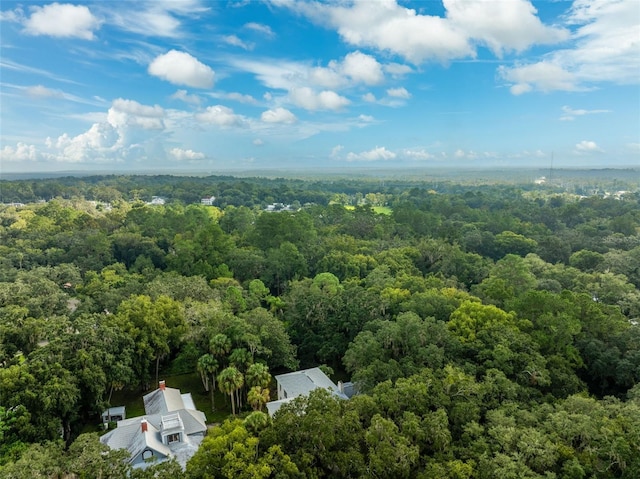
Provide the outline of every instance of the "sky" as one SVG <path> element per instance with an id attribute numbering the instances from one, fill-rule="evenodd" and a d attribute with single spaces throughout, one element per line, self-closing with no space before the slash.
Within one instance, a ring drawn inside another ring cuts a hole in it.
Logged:
<path id="1" fill-rule="evenodd" d="M 0 173 L 71 171 L 172 173 L 260 169 L 421 168 L 605 168 L 640 167 L 640 0 L 529 1 L 525 0 L 349 0 L 327 1 L 301 0 L 197 0 L 109 1 L 58 3 L 3 0 L 0 6 Z"/>

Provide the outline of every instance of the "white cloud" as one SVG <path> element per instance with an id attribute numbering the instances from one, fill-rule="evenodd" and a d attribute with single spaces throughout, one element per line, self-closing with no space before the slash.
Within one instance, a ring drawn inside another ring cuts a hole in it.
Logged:
<path id="1" fill-rule="evenodd" d="M 289 91 L 289 98 L 292 103 L 307 110 L 338 110 L 350 104 L 350 101 L 346 98 L 332 91 L 327 90 L 317 93 L 309 87 L 304 87 L 300 88 L 295 88 Z"/>
<path id="2" fill-rule="evenodd" d="M 605 152 L 593 141 L 583 140 L 575 145 L 575 152 L 579 154 L 600 152 L 599 153 Z"/>
<path id="3" fill-rule="evenodd" d="M 358 120 L 365 123 L 370 123 L 375 121 L 375 120 L 373 116 L 361 114 L 361 115 L 358 116 Z"/>
<path id="4" fill-rule="evenodd" d="M 333 147 L 330 154 L 330 157 L 335 158 L 339 157 L 340 152 L 344 149 L 344 146 L 342 145 L 337 145 Z"/>
<path id="5" fill-rule="evenodd" d="M 198 95 L 192 94 L 188 94 L 186 90 L 178 90 L 169 98 L 173 99 L 180 100 L 186 103 L 194 105 L 199 105 L 202 100 Z"/>
<path id="6" fill-rule="evenodd" d="M 497 56 L 501 57 L 503 52 L 512 50 L 520 53 L 535 44 L 552 44 L 560 42 L 568 38 L 569 32 L 565 29 L 544 25 L 536 15 L 537 11 L 529 0 L 511 0 L 507 2 L 498 2 L 494 0 L 443 0 L 447 18 L 473 40 L 490 48 Z"/>
<path id="7" fill-rule="evenodd" d="M 251 95 L 243 94 L 236 92 L 232 92 L 224 94 L 224 98 L 242 103 L 249 104 L 256 104 L 257 100 L 253 97 Z"/>
<path id="8" fill-rule="evenodd" d="M 397 63 L 391 63 L 383 65 L 383 70 L 388 73 L 395 78 L 399 78 L 413 72 L 413 70 L 410 66 Z"/>
<path id="9" fill-rule="evenodd" d="M 289 124 L 294 123 L 297 119 L 293 113 L 288 110 L 281 107 L 279 107 L 272 110 L 268 110 L 262 113 L 261 120 L 266 123 L 285 123 Z"/>
<path id="10" fill-rule="evenodd" d="M 406 149 L 401 153 L 406 157 L 411 159 L 420 160 L 428 160 L 436 158 L 434 155 L 423 149 Z"/>
<path id="11" fill-rule="evenodd" d="M 39 157 L 36 147 L 33 145 L 29 145 L 19 142 L 15 148 L 7 145 L 0 152 L 0 158 L 2 161 L 13 162 L 36 161 Z"/>
<path id="12" fill-rule="evenodd" d="M 200 122 L 212 124 L 222 127 L 242 126 L 241 125 L 246 122 L 243 116 L 235 114 L 233 110 L 227 107 L 221 105 L 209 106 L 203 113 L 195 115 L 196 120 Z"/>
<path id="13" fill-rule="evenodd" d="M 244 25 L 244 28 L 260 33 L 269 38 L 274 37 L 275 35 L 271 28 L 267 25 L 257 23 L 253 22 L 249 22 Z"/>
<path id="14" fill-rule="evenodd" d="M 201 160 L 205 158 L 204 154 L 200 152 L 196 152 L 190 149 L 183 149 L 175 147 L 170 150 L 170 153 L 172 157 L 179 161 L 185 161 Z"/>
<path id="15" fill-rule="evenodd" d="M 144 2 L 118 2 L 118 5 L 125 8 L 117 9 L 112 7 L 113 3 L 106 2 L 109 6 L 103 9 L 103 13 L 110 23 L 130 32 L 152 37 L 163 37 L 176 38 L 185 34 L 181 30 L 182 22 L 179 18 L 184 17 L 197 16 L 207 11 L 208 7 L 202 5 L 199 0 L 183 0 L 179 1 L 159 0 Z"/>
<path id="16" fill-rule="evenodd" d="M 143 105 L 133 100 L 128 100 L 119 98 L 113 101 L 112 105 L 107 114 L 107 121 L 113 126 L 117 128 L 126 127 L 138 127 L 147 130 L 160 130 L 164 129 L 164 110 L 158 105 L 151 106 Z"/>
<path id="17" fill-rule="evenodd" d="M 370 92 L 366 93 L 367 94 L 362 95 L 362 99 L 367 102 L 371 103 L 376 102 L 376 98 L 374 94 Z"/>
<path id="18" fill-rule="evenodd" d="M 346 55 L 342 63 L 341 68 L 342 73 L 350 78 L 357 83 L 363 83 L 367 85 L 375 85 L 379 84 L 384 80 L 384 76 L 381 64 L 372 56 L 364 54 L 359 51 L 355 51 Z"/>
<path id="19" fill-rule="evenodd" d="M 87 6 L 67 4 L 52 3 L 41 7 L 37 6 L 30 7 L 31 13 L 30 17 L 22 20 L 25 33 L 37 36 L 41 35 L 66 38 L 79 38 L 87 40 L 94 40 L 94 31 L 100 27 L 100 22 L 91 12 Z"/>
<path id="20" fill-rule="evenodd" d="M 260 146 L 264 145 L 264 141 L 259 138 L 257 138 L 253 140 L 252 143 L 254 146 Z"/>
<path id="21" fill-rule="evenodd" d="M 593 110 L 577 109 L 573 109 L 568 106 L 562 106 L 563 115 L 559 119 L 562 121 L 571 121 L 575 119 L 575 117 L 593 114 L 606 113 L 610 113 L 610 110 Z"/>
<path id="22" fill-rule="evenodd" d="M 499 76 L 511 84 L 510 90 L 512 94 L 519 95 L 531 91 L 535 89 L 547 92 L 555 90 L 568 91 L 577 91 L 583 88 L 579 86 L 577 77 L 572 73 L 567 71 L 557 64 L 544 61 L 538 63 L 512 67 L 499 66 L 498 71 Z"/>
<path id="23" fill-rule="evenodd" d="M 371 161 L 390 160 L 395 159 L 397 155 L 393 152 L 388 150 L 384 147 L 376 147 L 373 149 L 368 151 L 364 151 L 359 153 L 355 153 L 351 152 L 347 154 L 346 160 L 350 162 L 355 161 Z"/>
<path id="24" fill-rule="evenodd" d="M 640 153 L 640 143 L 629 143 L 625 146 L 627 146 L 627 148 L 633 152 L 638 153 Z"/>
<path id="25" fill-rule="evenodd" d="M 290 91 L 294 89 L 316 87 L 331 90 L 335 90 L 359 84 L 376 85 L 384 81 L 384 67 L 372 56 L 356 51 L 348 54 L 341 60 L 330 60 L 326 66 L 312 66 L 306 63 L 279 60 L 275 59 L 248 60 L 244 58 L 235 58 L 231 60 L 232 65 L 241 70 L 253 73 L 264 86 L 271 88 Z"/>
<path id="26" fill-rule="evenodd" d="M 467 159 L 472 160 L 477 158 L 478 154 L 472 150 L 466 151 L 461 149 L 457 149 L 454 153 L 454 157 L 458 159 Z"/>
<path id="27" fill-rule="evenodd" d="M 555 43 L 562 41 L 568 37 L 568 30 L 544 25 L 537 16 L 537 11 L 528 0 L 511 0 L 507 2 L 497 2 L 493 0 L 444 0 L 445 16 L 424 15 L 398 4 L 397 0 L 355 0 L 330 4 L 315 2 L 277 2 L 278 5 L 293 9 L 316 22 L 335 29 L 346 43 L 359 47 L 369 47 L 399 55 L 416 65 L 431 60 L 446 62 L 456 59 L 476 57 L 476 45 L 488 46 L 497 56 L 506 51 L 520 52 L 533 45 Z"/>
<path id="28" fill-rule="evenodd" d="M 509 82 L 514 83 L 511 93 L 518 94 L 534 90 L 549 91 L 556 90 L 573 91 L 590 89 L 590 85 L 605 82 L 620 84 L 635 84 L 639 83 L 640 59 L 640 43 L 638 39 L 638 0 L 575 0 L 566 19 L 567 24 L 574 28 L 571 46 L 551 52 L 540 62 L 527 65 L 517 65 L 512 68 L 499 68 L 499 74 Z M 534 73 L 534 77 L 529 77 L 529 73 Z"/>
<path id="29" fill-rule="evenodd" d="M 49 98 L 53 97 L 56 98 L 60 98 L 64 97 L 64 93 L 61 91 L 48 88 L 42 85 L 36 85 L 25 88 L 25 93 L 29 96 L 36 98 Z"/>
<path id="30" fill-rule="evenodd" d="M 255 44 L 250 42 L 246 42 L 242 40 L 236 35 L 229 35 L 221 37 L 222 41 L 227 44 L 241 48 L 248 51 L 253 50 Z"/>
<path id="31" fill-rule="evenodd" d="M 453 26 L 449 20 L 441 17 L 417 14 L 415 10 L 405 8 L 398 5 L 395 0 L 384 0 L 373 2 L 364 0 L 341 4 L 328 5 L 317 3 L 293 3 L 286 5 L 297 10 L 314 20 L 336 29 L 346 43 L 359 47 L 370 47 L 396 54 L 416 64 L 431 59 L 445 61 L 474 55 L 474 51 L 463 31 Z"/>
<path id="32" fill-rule="evenodd" d="M 397 98 L 408 99 L 412 96 L 410 94 L 404 87 L 401 87 L 397 88 L 392 88 L 387 90 L 387 94 L 391 97 Z"/>
<path id="33" fill-rule="evenodd" d="M 178 85 L 184 85 L 196 88 L 212 88 L 215 74 L 211 68 L 198 61 L 196 58 L 185 52 L 181 52 L 176 50 L 171 50 L 165 54 L 157 56 L 151 63 L 148 68 L 148 72 L 152 75 Z"/>

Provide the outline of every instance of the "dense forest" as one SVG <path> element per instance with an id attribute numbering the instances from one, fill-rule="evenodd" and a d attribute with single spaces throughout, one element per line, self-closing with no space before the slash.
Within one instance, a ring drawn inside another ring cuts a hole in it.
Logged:
<path id="1" fill-rule="evenodd" d="M 639 478 L 640 472 L 640 186 L 637 176 L 600 184 L 591 177 L 575 181 L 510 183 L 380 178 L 275 179 L 222 177 L 116 176 L 0 181 L 0 331 L 0 475 L 4 478 L 70 477 L 133 478 L 360 478 Z M 209 410 L 223 413 L 183 472 L 174 461 L 132 471 L 122 454 L 99 443 L 100 413 L 118 396 L 148 392 L 165 374 L 194 374 L 211 399 Z M 273 393 L 273 375 L 319 364 L 336 379 L 353 380 L 360 393 L 344 401 L 321 389 L 284 405 L 271 419 L 262 409 Z M 202 197 L 216 196 L 213 207 L 200 204 Z M 152 197 L 163 197 L 165 204 L 151 204 Z"/>

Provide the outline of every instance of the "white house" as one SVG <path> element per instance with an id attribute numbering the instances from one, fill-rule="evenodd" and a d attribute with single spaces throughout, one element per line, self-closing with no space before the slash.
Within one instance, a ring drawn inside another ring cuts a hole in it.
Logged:
<path id="1" fill-rule="evenodd" d="M 145 416 L 125 419 L 117 422 L 117 427 L 100 438 L 101 442 L 113 449 L 126 449 L 130 455 L 130 462 L 134 468 L 145 468 L 149 465 L 173 458 L 184 468 L 187 462 L 196 452 L 207 430 L 205 414 L 196 409 L 190 393 L 182 394 L 179 389 L 165 387 L 165 382 L 161 381 L 158 389 L 144 396 Z"/>
<path id="2" fill-rule="evenodd" d="M 323 388 L 328 390 L 341 399 L 347 399 L 350 397 L 345 394 L 343 385 L 340 381 L 337 386 L 320 368 L 316 367 L 310 369 L 302 370 L 275 376 L 277 386 L 278 400 L 269 402 L 266 404 L 268 412 L 271 416 L 285 403 L 290 401 L 297 397 L 302 395 L 306 396 L 312 391 L 319 388 Z"/>
<path id="3" fill-rule="evenodd" d="M 215 196 L 211 196 L 207 197 L 201 198 L 201 204 L 203 205 L 210 206 L 214 205 L 215 200 L 216 200 Z"/>

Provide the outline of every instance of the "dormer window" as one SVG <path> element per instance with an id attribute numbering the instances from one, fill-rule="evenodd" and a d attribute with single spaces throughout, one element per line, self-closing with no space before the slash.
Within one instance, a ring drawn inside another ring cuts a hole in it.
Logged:
<path id="1" fill-rule="evenodd" d="M 173 444 L 171 443 L 181 442 L 181 434 L 179 433 L 173 433 L 175 434 L 170 434 L 166 436 L 167 444 Z"/>

